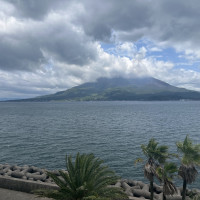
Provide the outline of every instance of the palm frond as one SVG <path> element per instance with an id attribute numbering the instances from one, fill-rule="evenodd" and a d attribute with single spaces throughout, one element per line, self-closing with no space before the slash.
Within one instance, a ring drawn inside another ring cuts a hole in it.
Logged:
<path id="1" fill-rule="evenodd" d="M 107 167 L 108 166 L 103 165 L 103 161 L 96 157 L 92 154 L 81 154 L 77 153 L 74 163 L 71 156 L 67 157 L 66 155 L 66 162 L 67 172 L 59 171 L 61 178 L 57 177 L 54 173 L 48 172 L 48 174 L 54 181 L 59 187 L 59 191 L 49 194 L 51 197 L 56 196 L 57 199 L 77 200 L 77 199 L 81 200 L 87 197 L 102 197 L 104 198 L 113 197 L 120 194 L 123 196 L 127 197 L 127 195 L 123 194 L 121 190 L 114 188 L 107 187 L 112 183 L 117 181 L 119 177 L 115 175 L 115 173 Z"/>
<path id="2" fill-rule="evenodd" d="M 58 176 L 53 173 L 49 172 L 47 172 L 47 175 L 52 178 L 55 183 L 61 188 L 65 186 L 66 184 L 64 181 L 57 177 Z"/>
<path id="3" fill-rule="evenodd" d="M 166 171 L 166 176 L 169 177 L 170 177 L 175 173 L 178 171 L 177 166 L 175 163 L 169 162 L 171 163 L 165 163 L 164 168 L 165 173 Z"/>
<path id="4" fill-rule="evenodd" d="M 159 177 L 161 181 L 162 183 L 163 181 L 163 194 L 166 195 L 172 195 L 176 193 L 177 191 L 176 187 L 172 181 L 172 179 L 174 175 L 174 173 L 178 172 L 177 171 L 177 167 L 176 164 L 172 163 L 165 163 L 163 167 L 159 166 L 156 170 Z"/>
<path id="5" fill-rule="evenodd" d="M 188 183 L 190 184 L 195 181 L 195 180 L 197 176 L 198 172 L 195 167 L 195 165 L 200 165 L 200 145 L 195 145 L 193 144 L 191 139 L 187 135 L 184 140 L 185 141 L 176 143 L 177 147 L 177 149 L 182 155 L 181 161 L 182 163 L 179 169 L 179 171 L 178 173 L 182 178 L 184 180 Z"/>
<path id="6" fill-rule="evenodd" d="M 143 162 L 143 159 L 142 158 L 138 158 L 134 161 L 134 165 L 137 165 L 135 164 L 139 163 Z"/>
<path id="7" fill-rule="evenodd" d="M 198 173 L 198 172 L 194 165 L 186 165 L 182 164 L 179 169 L 178 174 L 179 175 L 181 176 L 183 180 L 187 180 L 185 181 L 190 184 L 194 182 L 196 180 Z"/>
<path id="8" fill-rule="evenodd" d="M 149 181 L 153 181 L 154 180 L 154 176 L 156 176 L 156 168 L 155 164 L 150 164 L 149 162 L 145 164 L 144 171 L 144 175 Z"/>
<path id="9" fill-rule="evenodd" d="M 169 158 L 170 154 L 168 152 L 168 147 L 164 145 L 162 145 L 158 146 L 158 141 L 157 143 L 153 137 L 149 142 L 147 146 L 143 145 L 141 145 L 142 150 L 145 156 L 149 159 L 149 158 L 159 162 L 160 163 L 164 163 L 167 158 Z"/>
<path id="10" fill-rule="evenodd" d="M 180 166 L 178 174 L 182 177 L 183 181 L 183 186 L 182 199 L 185 199 L 186 195 L 187 184 L 189 183 L 190 184 L 195 181 L 195 180 L 197 176 L 198 172 L 195 167 L 195 165 L 200 165 L 200 145 L 195 145 L 193 144 L 191 139 L 190 139 L 187 134 L 183 142 L 178 142 L 176 143 L 178 152 L 181 154 L 181 166 Z"/>
<path id="11" fill-rule="evenodd" d="M 164 181 L 163 189 L 163 193 L 166 195 L 175 195 L 173 194 L 177 193 L 177 189 L 173 182 L 172 182 L 167 179 Z"/>
<path id="12" fill-rule="evenodd" d="M 187 136 L 189 135 L 187 135 L 183 142 L 178 142 L 176 143 L 178 152 L 180 152 L 183 156 L 182 155 L 182 160 L 181 160 L 184 165 L 189 165 L 191 164 L 200 165 L 200 147 L 199 143 L 198 145 L 193 145 L 192 140 Z"/>

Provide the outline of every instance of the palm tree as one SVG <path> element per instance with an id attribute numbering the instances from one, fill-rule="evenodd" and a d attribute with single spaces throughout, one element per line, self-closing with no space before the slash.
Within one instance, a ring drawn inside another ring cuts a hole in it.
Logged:
<path id="1" fill-rule="evenodd" d="M 50 172 L 47 173 L 59 187 L 59 191 L 50 191 L 43 193 L 44 196 L 56 199 L 78 200 L 87 199 L 95 199 L 102 198 L 106 199 L 117 198 L 128 198 L 120 189 L 113 187 L 109 187 L 109 185 L 116 182 L 119 178 L 106 166 L 102 165 L 103 161 L 98 158 L 95 158 L 93 154 L 81 154 L 77 153 L 74 164 L 72 161 L 72 156 L 66 157 L 66 161 L 67 173 L 59 170 L 59 173 L 62 178 L 57 177 L 54 173 Z"/>
<path id="2" fill-rule="evenodd" d="M 188 136 L 186 136 L 185 140 L 182 142 L 177 142 L 176 144 L 177 146 L 177 150 L 182 154 L 181 163 L 178 174 L 182 177 L 183 181 L 183 185 L 182 200 L 185 200 L 187 184 L 190 184 L 194 182 L 197 176 L 198 172 L 196 168 L 196 166 L 200 165 L 200 145 L 193 145 L 192 141 L 190 140 Z"/>
<path id="3" fill-rule="evenodd" d="M 177 193 L 177 189 L 173 182 L 172 181 L 173 177 L 175 172 L 177 172 L 177 168 L 176 164 L 172 163 L 165 163 L 163 167 L 161 167 L 161 166 L 157 168 L 157 173 L 160 179 L 163 183 L 163 200 L 166 200 L 166 195 L 172 195 L 176 193 Z"/>
<path id="4" fill-rule="evenodd" d="M 145 145 L 141 145 L 142 150 L 147 159 L 148 159 L 146 164 L 145 165 L 144 170 L 144 174 L 146 178 L 150 181 L 150 187 L 151 195 L 150 199 L 153 200 L 153 184 L 155 175 L 158 179 L 159 178 L 157 175 L 156 170 L 160 164 L 164 163 L 165 161 L 169 156 L 168 151 L 168 147 L 164 145 L 158 146 L 158 143 L 153 137 L 149 142 L 147 146 Z"/>

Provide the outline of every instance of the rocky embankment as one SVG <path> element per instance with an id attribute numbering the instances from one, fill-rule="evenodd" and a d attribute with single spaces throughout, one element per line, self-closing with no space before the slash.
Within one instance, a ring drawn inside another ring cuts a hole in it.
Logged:
<path id="1" fill-rule="evenodd" d="M 21 166 L 5 164 L 0 164 L 0 176 L 4 177 L 5 178 L 14 178 L 26 181 L 30 181 L 37 182 L 41 184 L 42 183 L 54 184 L 51 178 L 47 176 L 46 171 L 47 173 L 47 170 L 32 166 L 25 165 L 20 167 Z M 149 184 L 146 184 L 141 181 L 138 181 L 123 179 L 121 180 L 120 180 L 114 185 L 111 187 L 119 187 L 123 189 L 125 193 L 130 197 L 128 198 L 134 200 L 145 199 L 150 199 Z M 162 186 L 155 184 L 154 185 L 154 199 L 157 200 L 162 200 L 163 190 Z M 181 196 L 182 188 L 177 188 L 178 192 L 174 195 L 172 196 L 168 196 L 167 199 L 174 200 L 181 200 Z M 187 198 L 200 194 L 200 190 L 197 189 L 187 190 Z M 53 172 L 58 176 L 60 175 L 59 174 L 57 170 L 55 170 L 51 172 Z"/>
<path id="2" fill-rule="evenodd" d="M 141 181 L 136 181 L 132 180 L 122 179 L 115 184 L 115 187 L 121 187 L 129 197 L 129 199 L 135 200 L 144 199 L 150 199 L 149 184 L 146 184 Z M 154 199 L 157 200 L 162 200 L 163 192 L 163 187 L 154 183 Z M 170 200 L 181 200 L 182 198 L 181 196 L 182 188 L 177 188 L 178 193 L 172 196 L 167 196 L 167 199 Z M 187 190 L 187 199 L 192 199 L 189 197 L 193 197 L 196 195 L 200 194 L 200 190 L 196 189 L 191 189 L 193 190 Z"/>
<path id="3" fill-rule="evenodd" d="M 33 166 L 29 166 L 27 165 L 21 166 L 5 164 L 0 164 L 0 175 L 4 177 L 9 177 L 21 179 L 25 180 L 36 181 L 40 183 L 52 183 L 53 185 L 53 181 L 47 176 L 46 172 L 47 170 L 39 168 Z M 56 174 L 56 171 L 55 172 Z"/>

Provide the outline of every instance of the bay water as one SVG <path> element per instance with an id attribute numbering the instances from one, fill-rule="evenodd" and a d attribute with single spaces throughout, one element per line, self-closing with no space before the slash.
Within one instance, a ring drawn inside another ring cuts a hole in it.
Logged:
<path id="1" fill-rule="evenodd" d="M 141 144 L 147 144 L 150 138 L 154 137 L 160 144 L 168 145 L 170 152 L 177 153 L 175 142 L 179 141 L 183 141 L 187 134 L 196 143 L 200 143 L 200 102 L 196 101 L 177 101 L 155 102 L 147 102 L 112 101 L 108 102 L 25 102 L 0 102 L 0 163 L 5 163 L 21 165 L 32 165 L 43 168 L 50 169 L 65 169 L 65 158 L 66 154 L 75 156 L 77 152 L 84 153 L 93 153 L 102 159 L 119 175 L 123 178 L 138 180 L 149 182 L 144 178 L 143 171 L 143 164 L 134 165 L 134 161 L 138 158 L 145 158 L 140 148 Z M 199 178 L 193 186 L 200 188 L 200 180 Z"/>

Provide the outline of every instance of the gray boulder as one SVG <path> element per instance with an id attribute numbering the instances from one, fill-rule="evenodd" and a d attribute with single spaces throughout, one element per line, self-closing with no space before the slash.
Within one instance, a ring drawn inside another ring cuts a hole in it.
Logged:
<path id="1" fill-rule="evenodd" d="M 119 180 L 115 185 L 115 187 L 121 187 L 121 182 Z"/>
<path id="2" fill-rule="evenodd" d="M 138 189 L 133 189 L 132 192 L 133 190 L 133 195 L 136 197 L 143 197 L 147 199 L 150 199 L 150 192 L 144 190 Z"/>
<path id="3" fill-rule="evenodd" d="M 122 182 L 121 185 L 122 188 L 126 191 L 126 190 L 130 190 L 131 188 L 126 182 Z"/>
<path id="4" fill-rule="evenodd" d="M 133 194 L 131 188 L 126 190 L 125 189 L 125 193 L 129 196 L 132 196 L 133 198 Z"/>
<path id="5" fill-rule="evenodd" d="M 11 172 L 11 177 L 18 178 L 22 178 L 24 175 L 22 172 L 18 171 L 15 171 Z"/>
<path id="6" fill-rule="evenodd" d="M 3 169 L 0 170 L 0 175 L 4 175 L 5 173 Z"/>
<path id="7" fill-rule="evenodd" d="M 139 185 L 135 185 L 137 186 L 133 186 L 132 189 L 141 189 Z"/>
<path id="8" fill-rule="evenodd" d="M 27 171 L 26 176 L 29 180 L 33 180 L 32 179 L 36 181 L 38 180 L 43 181 L 47 180 L 46 179 L 46 175 L 44 174 L 40 175 L 29 173 Z"/>

